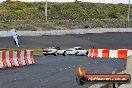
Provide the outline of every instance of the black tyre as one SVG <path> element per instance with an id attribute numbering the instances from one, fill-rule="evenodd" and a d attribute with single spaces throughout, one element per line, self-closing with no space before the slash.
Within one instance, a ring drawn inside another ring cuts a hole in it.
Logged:
<path id="1" fill-rule="evenodd" d="M 66 56 L 66 52 L 65 53 L 64 51 L 63 56 Z"/>
<path id="2" fill-rule="evenodd" d="M 76 52 L 76 56 L 79 56 L 79 52 Z"/>
<path id="3" fill-rule="evenodd" d="M 59 54 L 55 53 L 54 52 L 54 56 L 57 56 Z"/>
<path id="4" fill-rule="evenodd" d="M 86 54 L 87 55 L 90 53 L 87 51 Z"/>
<path id="5" fill-rule="evenodd" d="M 47 56 L 47 54 L 43 54 L 46 56 Z"/>
<path id="6" fill-rule="evenodd" d="M 80 78 L 76 77 L 76 81 L 78 85 L 82 85 L 85 84 L 86 79 L 84 77 Z"/>

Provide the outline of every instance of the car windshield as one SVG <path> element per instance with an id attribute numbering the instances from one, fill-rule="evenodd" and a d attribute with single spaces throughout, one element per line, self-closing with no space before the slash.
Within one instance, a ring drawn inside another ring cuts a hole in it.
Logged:
<path id="1" fill-rule="evenodd" d="M 73 49 L 78 50 L 82 50 L 82 48 L 78 48 L 76 47 Z"/>
<path id="2" fill-rule="evenodd" d="M 50 48 L 46 48 L 49 49 L 57 49 L 54 47 L 48 47 Z"/>
<path id="3" fill-rule="evenodd" d="M 70 49 L 68 50 L 65 51 L 74 51 Z"/>
<path id="4" fill-rule="evenodd" d="M 56 47 L 55 49 L 60 50 L 61 48 L 60 47 Z"/>
<path id="5" fill-rule="evenodd" d="M 82 48 L 78 48 L 78 50 L 82 50 Z"/>

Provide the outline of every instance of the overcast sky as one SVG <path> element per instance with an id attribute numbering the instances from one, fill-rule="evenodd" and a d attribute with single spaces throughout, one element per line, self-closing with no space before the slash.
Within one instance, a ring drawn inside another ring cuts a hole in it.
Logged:
<path id="1" fill-rule="evenodd" d="M 77 1 L 90 2 L 94 2 L 97 3 L 95 2 L 100 3 L 126 3 L 126 4 L 130 1 L 128 0 L 79 0 Z M 74 2 L 76 0 L 49 0 L 47 1 L 54 2 Z M 46 0 L 17 0 L 19 1 L 32 2 L 32 1 L 34 2 L 38 1 L 37 2 L 41 1 L 39 2 L 44 1 Z M 5 1 L 7 0 L 0 0 L 0 2 Z M 131 2 L 132 4 L 132 1 Z"/>

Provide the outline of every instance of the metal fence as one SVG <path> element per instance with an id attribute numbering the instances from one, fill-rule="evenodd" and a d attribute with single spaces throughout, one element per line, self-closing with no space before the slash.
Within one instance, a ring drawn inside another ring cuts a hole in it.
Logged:
<path id="1" fill-rule="evenodd" d="M 81 28 L 125 28 L 132 27 L 132 20 L 130 19 L 129 23 L 127 19 L 89 19 L 87 20 L 82 20 L 84 21 L 80 20 L 47 20 L 49 21 L 41 20 L 4 20 L 0 21 L 0 30 L 12 28 L 12 27 L 15 28 L 19 29 L 20 30 L 35 30 L 42 29 L 40 30 L 47 29 L 55 29 L 66 28 L 70 29 Z"/>

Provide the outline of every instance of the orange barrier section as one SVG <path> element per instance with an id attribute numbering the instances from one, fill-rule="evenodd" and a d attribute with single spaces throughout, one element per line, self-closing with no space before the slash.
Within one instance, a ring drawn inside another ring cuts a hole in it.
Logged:
<path id="1" fill-rule="evenodd" d="M 18 66 L 22 66 L 26 65 L 33 64 L 35 63 L 33 53 L 33 51 L 31 50 L 18 51 L 20 50 L 16 51 L 0 51 L 0 68 L 5 68 Z M 25 61 L 24 62 L 24 63 L 21 62 Z M 23 53 L 24 51 L 24 55 Z"/>
<path id="2" fill-rule="evenodd" d="M 130 55 L 132 55 L 132 50 L 130 49 L 89 49 L 89 52 L 88 57 L 99 58 L 120 58 L 125 59 Z"/>
<path id="3" fill-rule="evenodd" d="M 129 50 L 118 50 L 118 58 L 126 59 L 127 57 L 127 51 Z"/>
<path id="4" fill-rule="evenodd" d="M 89 56 L 89 57 L 93 57 L 93 49 L 90 49 Z"/>
<path id="5" fill-rule="evenodd" d="M 109 49 L 104 49 L 102 52 L 102 58 L 109 58 Z"/>
<path id="6" fill-rule="evenodd" d="M 22 62 L 20 58 L 20 51 L 17 51 L 17 58 L 19 66 L 22 66 Z"/>
<path id="7" fill-rule="evenodd" d="M 26 65 L 30 65 L 29 64 L 27 57 L 27 51 L 24 51 L 24 58 Z"/>
<path id="8" fill-rule="evenodd" d="M 5 69 L 6 67 L 7 69 L 8 65 L 6 61 L 6 53 L 7 52 L 3 51 L 2 56 L 2 61 Z"/>
<path id="9" fill-rule="evenodd" d="M 14 67 L 15 65 L 13 58 L 13 52 L 11 51 L 9 51 L 9 58 L 11 65 L 11 67 Z"/>
<path id="10" fill-rule="evenodd" d="M 93 55 L 93 57 L 97 58 L 98 56 L 98 49 L 92 49 L 94 50 Z"/>
<path id="11" fill-rule="evenodd" d="M 32 62 L 32 64 L 36 64 L 35 63 L 33 55 L 33 51 L 30 51 L 30 58 Z"/>

